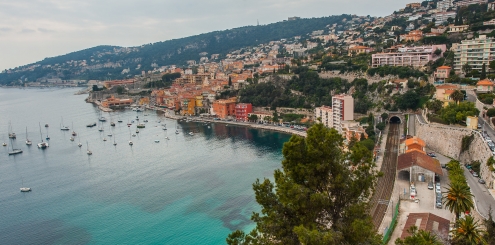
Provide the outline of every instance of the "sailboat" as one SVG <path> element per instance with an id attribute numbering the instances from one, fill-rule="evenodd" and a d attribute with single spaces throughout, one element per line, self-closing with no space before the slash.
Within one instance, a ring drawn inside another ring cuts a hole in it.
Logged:
<path id="1" fill-rule="evenodd" d="M 21 187 L 20 190 L 22 192 L 30 192 L 31 190 L 31 188 L 27 187 Z M 22 186 L 24 186 L 23 182 L 23 178 L 22 181 Z"/>
<path id="2" fill-rule="evenodd" d="M 8 135 L 10 139 L 16 139 L 16 135 L 13 131 L 12 133 L 12 126 L 9 120 L 9 135 Z"/>
<path id="3" fill-rule="evenodd" d="M 46 140 L 50 140 L 50 138 L 48 134 L 48 128 L 46 128 L 47 133 Z M 41 130 L 41 129 L 40 128 L 40 130 Z"/>
<path id="4" fill-rule="evenodd" d="M 73 123 L 72 124 L 72 129 L 73 127 L 72 136 L 77 136 L 77 134 L 74 130 Z"/>
<path id="5" fill-rule="evenodd" d="M 115 140 L 115 137 L 113 137 L 114 140 L 113 145 L 116 146 L 117 144 Z"/>
<path id="6" fill-rule="evenodd" d="M 177 125 L 176 128 L 175 134 L 179 134 L 178 127 Z"/>
<path id="7" fill-rule="evenodd" d="M 26 143 L 25 141 L 26 145 L 30 146 L 31 144 L 32 146 L 32 141 L 28 139 L 27 126 L 26 128 Z"/>
<path id="8" fill-rule="evenodd" d="M 131 135 L 130 134 L 129 145 L 131 145 L 132 147 L 133 143 L 131 139 Z"/>
<path id="9" fill-rule="evenodd" d="M 8 152 L 9 155 L 13 155 L 22 153 L 23 151 L 21 149 L 17 149 L 13 148 L 13 146 L 14 148 L 13 143 L 11 138 L 11 144 L 12 148 L 11 151 Z"/>
<path id="10" fill-rule="evenodd" d="M 101 127 L 99 130 L 100 132 L 104 131 L 104 126 L 102 122 Z"/>
<path id="11" fill-rule="evenodd" d="M 37 144 L 38 148 L 42 149 L 46 149 L 48 147 L 48 143 L 47 142 L 43 142 L 42 132 L 41 131 L 41 127 L 39 123 L 40 132 L 41 140 L 41 142 Z M 48 139 L 49 139 L 48 135 L 47 138 Z"/>
<path id="12" fill-rule="evenodd" d="M 163 130 L 167 130 L 166 125 L 167 124 L 164 124 L 163 129 Z"/>
<path id="13" fill-rule="evenodd" d="M 69 127 L 63 125 L 63 119 L 62 117 L 61 128 L 62 131 L 66 131 L 70 130 Z"/>
<path id="14" fill-rule="evenodd" d="M 87 155 L 92 155 L 92 153 L 89 149 L 89 145 L 87 141 Z"/>

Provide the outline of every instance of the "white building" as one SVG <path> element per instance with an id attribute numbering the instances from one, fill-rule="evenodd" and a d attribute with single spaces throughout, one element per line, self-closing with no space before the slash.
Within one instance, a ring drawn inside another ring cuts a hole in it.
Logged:
<path id="1" fill-rule="evenodd" d="M 327 127 L 329 128 L 333 128 L 333 117 L 332 108 L 328 106 L 324 106 L 323 104 L 323 106 L 315 108 L 315 118 L 321 118 L 321 122 Z"/>
<path id="2" fill-rule="evenodd" d="M 453 7 L 453 0 L 445 0 L 437 2 L 437 10 L 441 11 L 439 12 L 444 12 L 448 10 L 449 8 Z"/>
<path id="3" fill-rule="evenodd" d="M 435 25 L 440 25 L 445 22 L 447 22 L 449 18 L 455 19 L 456 15 L 456 12 L 454 11 L 450 11 L 452 12 L 440 12 L 433 15 L 432 15 L 435 20 Z"/>
<path id="4" fill-rule="evenodd" d="M 454 63 L 454 69 L 457 73 L 461 71 L 463 65 L 467 63 L 475 70 L 481 71 L 483 63 L 487 66 L 491 60 L 495 59 L 495 39 L 491 38 L 487 38 L 486 35 L 481 35 L 477 38 L 472 40 L 465 40 L 461 41 L 461 43 L 456 45 L 454 50 L 455 54 Z"/>
<path id="5" fill-rule="evenodd" d="M 344 121 L 350 121 L 354 120 L 354 100 L 352 96 L 350 95 L 340 94 L 342 95 L 334 95 L 332 98 L 332 106 L 333 120 L 333 124 L 334 128 L 336 128 L 339 133 L 342 133 L 342 126 L 341 122 Z"/>

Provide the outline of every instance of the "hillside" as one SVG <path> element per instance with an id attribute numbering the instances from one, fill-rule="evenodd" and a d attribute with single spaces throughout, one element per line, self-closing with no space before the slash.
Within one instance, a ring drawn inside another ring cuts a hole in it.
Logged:
<path id="1" fill-rule="evenodd" d="M 324 30 L 327 25 L 341 22 L 345 18 L 350 19 L 349 15 L 333 16 L 285 21 L 259 26 L 248 26 L 228 30 L 211 32 L 199 35 L 127 48 L 112 46 L 99 46 L 55 57 L 47 58 L 38 62 L 0 73 L 0 84 L 9 84 L 21 81 L 26 82 L 31 82 L 41 78 L 82 79 L 119 79 L 139 74 L 143 71 L 153 70 L 153 68 L 172 64 L 183 65 L 189 60 L 199 61 L 201 53 L 205 52 L 209 58 L 213 54 L 219 54 L 221 59 L 225 54 L 231 51 L 246 47 L 254 46 L 271 41 L 298 36 L 306 37 L 311 32 L 317 30 Z M 128 73 L 121 73 L 125 68 L 129 68 Z"/>

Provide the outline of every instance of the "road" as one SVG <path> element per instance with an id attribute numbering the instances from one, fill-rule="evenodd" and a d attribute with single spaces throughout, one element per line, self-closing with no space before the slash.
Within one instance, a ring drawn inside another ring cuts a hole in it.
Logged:
<path id="1" fill-rule="evenodd" d="M 483 125 L 482 126 L 482 130 L 486 132 L 489 136 L 491 139 L 495 139 L 495 132 L 491 127 L 490 128 L 485 120 L 489 120 L 487 118 L 479 117 L 478 116 L 479 124 Z M 466 99 L 471 102 L 476 103 L 476 96 L 474 92 L 475 91 L 469 90 L 467 91 L 466 92 L 468 98 Z"/>
<path id="2" fill-rule="evenodd" d="M 485 185 L 478 183 L 478 178 L 474 177 L 467 169 L 468 168 L 463 167 L 464 169 L 464 174 L 467 180 L 467 182 L 471 189 L 471 193 L 474 195 L 478 211 L 484 218 L 488 218 L 488 211 L 492 206 L 492 215 L 495 219 L 495 200 L 490 194 L 487 189 Z"/>
<path id="3" fill-rule="evenodd" d="M 416 118 L 415 120 L 416 115 L 414 114 L 408 114 L 409 119 L 408 120 L 408 132 L 407 134 L 412 136 L 416 136 L 415 129 L 415 122 Z"/>
<path id="4" fill-rule="evenodd" d="M 371 207 L 371 214 L 375 228 L 378 230 L 386 212 L 393 189 L 396 175 L 397 160 L 398 152 L 399 137 L 400 127 L 401 124 L 391 123 L 389 126 L 389 131 L 387 135 L 386 147 L 383 160 L 380 171 L 383 172 L 383 176 L 379 178 L 376 186 L 375 191 L 370 201 Z"/>

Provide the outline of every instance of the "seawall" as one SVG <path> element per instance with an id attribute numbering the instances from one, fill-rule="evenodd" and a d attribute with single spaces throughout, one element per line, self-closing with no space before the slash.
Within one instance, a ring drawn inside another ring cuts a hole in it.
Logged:
<path id="1" fill-rule="evenodd" d="M 425 124 L 416 119 L 415 124 L 416 135 L 423 140 L 424 140 L 428 148 L 443 155 L 453 159 L 458 159 L 462 164 L 474 161 L 480 161 L 481 165 L 480 172 L 481 176 L 486 182 L 488 188 L 493 188 L 493 176 L 486 163 L 489 158 L 492 157 L 492 153 L 479 131 L 468 129 L 463 127 L 449 126 L 433 123 L 429 124 Z M 462 137 L 473 134 L 474 138 L 469 147 L 469 149 L 461 153 Z"/>

